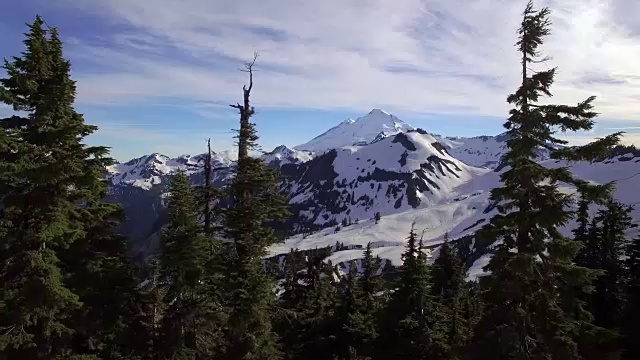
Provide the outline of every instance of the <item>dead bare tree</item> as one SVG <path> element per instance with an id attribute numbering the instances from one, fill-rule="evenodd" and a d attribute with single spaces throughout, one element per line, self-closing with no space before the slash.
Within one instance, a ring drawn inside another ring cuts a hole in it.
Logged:
<path id="1" fill-rule="evenodd" d="M 239 151 L 238 156 L 239 161 L 248 157 L 249 156 L 250 144 L 257 139 L 255 134 L 249 125 L 249 119 L 255 112 L 254 108 L 250 105 L 250 96 L 253 85 L 253 74 L 254 70 L 253 68 L 259 56 L 259 55 L 256 51 L 252 61 L 245 63 L 245 69 L 241 69 L 241 71 L 249 73 L 249 85 L 243 85 L 243 105 L 238 104 L 240 103 L 230 105 L 230 106 L 239 110 L 240 116 L 240 129 L 237 138 L 239 139 L 238 144 Z"/>
<path id="2" fill-rule="evenodd" d="M 210 139 L 207 139 L 207 147 L 208 151 L 205 159 L 204 170 L 205 179 L 204 204 L 204 231 L 206 235 L 210 236 L 212 232 L 212 222 L 211 205 L 214 199 L 213 198 L 214 194 L 213 193 L 211 184 L 212 170 L 212 156 L 211 152 Z"/>

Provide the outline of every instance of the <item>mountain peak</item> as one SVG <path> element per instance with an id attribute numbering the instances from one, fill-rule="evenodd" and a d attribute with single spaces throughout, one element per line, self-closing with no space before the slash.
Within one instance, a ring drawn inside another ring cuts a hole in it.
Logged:
<path id="1" fill-rule="evenodd" d="M 320 152 L 330 149 L 356 145 L 358 146 L 368 144 L 382 136 L 393 135 L 402 132 L 406 132 L 414 129 L 411 125 L 407 124 L 395 116 L 385 111 L 375 108 L 370 111 L 367 115 L 360 117 L 356 120 L 348 119 L 308 142 L 304 144 L 294 147 L 295 150 L 304 150 L 316 152 Z"/>
<path id="2" fill-rule="evenodd" d="M 368 114 L 369 115 L 379 115 L 390 116 L 391 114 L 383 110 L 377 108 L 373 108 Z"/>

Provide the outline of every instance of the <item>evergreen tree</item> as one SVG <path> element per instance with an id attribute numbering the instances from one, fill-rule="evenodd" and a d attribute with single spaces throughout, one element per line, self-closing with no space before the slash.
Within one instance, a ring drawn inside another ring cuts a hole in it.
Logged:
<path id="1" fill-rule="evenodd" d="M 455 357 L 465 345 L 469 332 L 469 319 L 467 318 L 471 300 L 466 298 L 470 295 L 466 291 L 466 272 L 461 260 L 453 248 L 449 245 L 448 234 L 445 234 L 443 243 L 440 248 L 439 256 L 435 260 L 432 267 L 432 283 L 431 292 L 439 306 L 439 311 L 441 315 L 441 321 L 440 326 L 443 330 L 446 344 L 450 356 Z"/>
<path id="2" fill-rule="evenodd" d="M 435 301 L 430 294 L 429 277 L 430 270 L 421 246 L 418 242 L 415 231 L 412 227 L 408 240 L 406 249 L 402 256 L 403 263 L 399 270 L 398 282 L 385 311 L 381 336 L 380 351 L 383 359 L 444 359 L 443 348 L 440 334 L 436 331 L 437 315 L 435 309 Z"/>
<path id="3" fill-rule="evenodd" d="M 206 238 L 201 232 L 196 199 L 186 174 L 181 170 L 173 175 L 169 190 L 168 213 L 169 222 L 163 233 L 161 241 L 160 270 L 160 279 L 167 289 L 164 297 L 165 309 L 162 321 L 162 331 L 163 357 L 170 358 L 194 359 L 198 356 L 210 356 L 217 350 L 219 337 L 214 308 L 216 304 L 212 304 L 204 286 L 205 266 L 209 249 Z"/>
<path id="4" fill-rule="evenodd" d="M 624 314 L 624 320 L 622 326 L 622 338 L 623 342 L 622 351 L 622 359 L 629 360 L 640 358 L 640 236 L 628 243 L 625 253 L 627 257 L 626 262 L 626 304 Z"/>
<path id="5" fill-rule="evenodd" d="M 134 353 L 139 354 L 139 359 L 150 360 L 158 359 L 160 353 L 164 350 L 162 342 L 163 338 L 160 336 L 161 328 L 161 317 L 165 309 L 164 301 L 166 290 L 159 281 L 159 269 L 160 265 L 157 258 L 154 258 L 149 261 L 147 280 L 140 284 L 136 298 L 134 312 L 131 323 L 126 327 L 126 336 L 127 340 L 125 343 Z"/>
<path id="6" fill-rule="evenodd" d="M 297 359 L 301 350 L 300 337 L 301 327 L 300 322 L 304 308 L 306 292 L 305 286 L 302 282 L 304 276 L 299 272 L 305 267 L 303 252 L 291 250 L 286 257 L 283 270 L 282 291 L 278 300 L 279 311 L 276 317 L 276 323 L 274 327 L 280 337 L 282 346 L 283 359 Z"/>
<path id="7" fill-rule="evenodd" d="M 610 329 L 618 328 L 622 319 L 622 314 L 624 302 L 624 262 L 620 260 L 624 255 L 624 248 L 627 243 L 625 234 L 631 225 L 631 208 L 614 201 L 610 201 L 605 209 L 599 211 L 595 221 L 601 224 L 600 240 L 593 242 L 599 245 L 594 250 L 598 255 L 598 261 L 595 268 L 603 269 L 604 274 L 595 281 L 595 291 L 593 295 L 592 313 L 594 317 L 594 324 Z"/>
<path id="8" fill-rule="evenodd" d="M 355 264 L 351 264 L 349 275 L 346 282 L 347 286 L 343 296 L 342 317 L 344 336 L 343 341 L 347 341 L 346 352 L 346 359 L 369 358 L 375 357 L 374 346 L 379 334 L 378 323 L 379 313 L 382 307 L 382 302 L 379 293 L 382 289 L 382 282 L 377 272 L 380 266 L 380 259 L 373 256 L 371 245 L 368 242 L 362 261 L 362 275 L 356 278 Z"/>
<path id="9" fill-rule="evenodd" d="M 376 212 L 374 218 L 376 224 L 378 224 L 381 219 L 381 216 L 380 212 Z"/>
<path id="10" fill-rule="evenodd" d="M 0 234 L 0 284 L 3 290 L 0 294 L 0 352 L 8 358 L 25 359 L 47 359 L 77 356 L 114 356 L 122 334 L 125 303 L 132 284 L 124 253 L 124 240 L 110 231 L 120 220 L 120 208 L 102 201 L 105 194 L 104 167 L 112 163 L 107 148 L 86 146 L 82 141 L 87 136 L 96 131 L 97 127 L 85 124 L 83 117 L 73 109 L 76 92 L 75 82 L 70 78 L 70 64 L 63 56 L 62 43 L 55 28 L 45 28 L 43 20 L 38 16 L 30 26 L 24 42 L 26 49 L 21 55 L 3 63 L 8 77 L 0 80 L 0 100 L 27 115 L 0 119 Z"/>
<path id="11" fill-rule="evenodd" d="M 461 302 L 462 316 L 467 325 L 466 329 L 467 331 L 464 337 L 468 341 L 473 338 L 474 329 L 483 314 L 483 307 L 481 299 L 481 292 L 479 283 L 475 281 L 466 281 L 464 289 L 464 295 Z M 462 349 L 463 353 L 466 349 Z M 464 355 L 462 358 L 467 358 Z"/>
<path id="12" fill-rule="evenodd" d="M 590 228 L 589 227 L 590 223 L 589 210 L 591 204 L 595 203 L 600 205 L 604 205 L 607 199 L 611 199 L 611 193 L 613 189 L 613 183 L 609 184 L 597 186 L 584 182 L 578 185 L 578 192 L 580 196 L 576 213 L 576 217 L 577 227 L 572 231 L 574 235 L 574 240 L 582 244 L 582 246 L 575 260 L 578 265 L 595 269 L 593 262 L 597 256 L 592 252 L 598 247 L 588 243 L 596 238 L 589 235 Z"/>
<path id="13" fill-rule="evenodd" d="M 625 232 L 631 225 L 631 209 L 617 202 L 610 200 L 594 219 L 588 232 L 581 260 L 584 261 L 584 266 L 602 271 L 594 283 L 595 291 L 585 297 L 588 309 L 593 316 L 593 325 L 609 331 L 597 331 L 592 338 L 588 338 L 581 345 L 581 352 L 584 359 L 597 359 L 606 358 L 609 354 L 617 352 L 620 346 L 616 340 L 618 330 L 621 326 L 624 308 L 625 288 L 625 274 L 624 263 L 621 259 L 624 254 L 624 246 L 626 245 Z"/>
<path id="14" fill-rule="evenodd" d="M 334 269 L 330 262 L 324 263 L 321 256 L 316 256 L 308 259 L 306 272 L 303 281 L 305 288 L 304 302 L 301 308 L 299 320 L 300 328 L 299 344 L 300 348 L 297 359 L 321 360 L 326 359 L 331 359 L 335 356 L 338 343 L 337 336 L 340 332 L 340 324 L 337 320 L 336 310 L 338 309 L 337 286 L 334 281 Z"/>
<path id="15" fill-rule="evenodd" d="M 434 261 L 432 268 L 432 285 L 431 289 L 433 295 L 442 298 L 443 304 L 448 305 L 455 301 L 461 295 L 465 282 L 466 272 L 461 260 L 456 253 L 454 248 L 450 246 L 448 234 L 445 234 L 443 243 L 440 248 L 439 256 Z"/>
<path id="16" fill-rule="evenodd" d="M 227 212 L 225 218 L 225 227 L 226 237 L 233 241 L 228 256 L 226 280 L 229 294 L 229 315 L 226 358 L 237 359 L 274 360 L 280 358 L 275 334 L 272 330 L 271 317 L 271 308 L 275 300 L 273 289 L 274 284 L 264 270 L 262 259 L 266 247 L 277 241 L 274 231 L 267 225 L 273 222 L 282 220 L 287 216 L 286 201 L 279 191 L 276 172 L 265 165 L 260 158 L 251 157 L 249 153 L 257 148 L 256 142 L 258 138 L 254 125 L 249 121 L 255 112 L 250 103 L 250 96 L 253 85 L 253 67 L 258 54 L 245 68 L 249 75 L 249 85 L 243 88 L 243 104 L 231 105 L 240 112 L 240 126 L 238 137 L 238 158 L 235 177 L 230 189 L 233 205 Z"/>
<path id="17" fill-rule="evenodd" d="M 341 285 L 341 291 L 339 297 L 339 310 L 337 314 L 337 322 L 341 325 L 340 334 L 337 340 L 336 352 L 339 359 L 357 359 L 359 354 L 357 343 L 358 329 L 356 329 L 357 324 L 354 324 L 361 305 L 362 299 L 361 289 L 358 285 L 357 264 L 353 261 L 348 262 L 349 268 L 346 276 Z"/>
<path id="18" fill-rule="evenodd" d="M 575 106 L 563 105 L 542 105 L 537 103 L 541 96 L 550 96 L 550 87 L 554 79 L 555 69 L 533 72 L 530 67 L 539 61 L 539 47 L 550 32 L 547 8 L 535 12 L 530 1 L 524 12 L 517 45 L 522 57 L 522 85 L 516 92 L 508 97 L 508 102 L 515 105 L 505 126 L 508 131 L 508 151 L 501 161 L 509 168 L 500 176 L 503 186 L 492 191 L 491 198 L 497 205 L 499 212 L 477 235 L 485 241 L 500 240 L 486 269 L 491 273 L 486 279 L 487 289 L 484 294 L 485 311 L 476 329 L 474 342 L 471 352 L 477 359 L 579 359 L 576 342 L 583 321 L 566 312 L 561 295 L 569 288 L 590 284 L 596 273 L 573 263 L 580 244 L 562 235 L 557 229 L 568 222 L 572 215 L 568 210 L 573 198 L 558 191 L 558 182 L 576 183 L 566 166 L 550 170 L 536 162 L 539 147 L 547 148 L 554 159 L 591 160 L 604 156 L 618 140 L 619 134 L 611 135 L 583 147 L 556 147 L 567 143 L 554 136 L 556 129 L 563 131 L 590 130 L 593 126 L 593 118 L 597 115 L 592 110 L 593 96 Z"/>
<path id="19" fill-rule="evenodd" d="M 94 223 L 88 224 L 85 238 L 72 244 L 68 250 L 60 255 L 66 273 L 70 274 L 68 281 L 70 287 L 79 297 L 83 304 L 75 316 L 74 323 L 74 353 L 93 354 L 102 359 L 114 359 L 124 356 L 132 356 L 138 354 L 128 335 L 128 328 L 136 325 L 135 312 L 139 300 L 136 288 L 138 281 L 133 274 L 134 270 L 126 256 L 126 237 L 112 233 L 113 229 L 123 218 L 122 211 L 114 211 L 114 205 L 104 204 L 98 211 L 112 211 L 108 218 L 99 219 Z M 99 179 L 103 172 L 99 168 L 94 170 L 94 177 Z M 100 192 L 105 196 L 106 184 L 102 184 Z M 104 196 L 98 196 L 94 201 L 99 202 Z"/>

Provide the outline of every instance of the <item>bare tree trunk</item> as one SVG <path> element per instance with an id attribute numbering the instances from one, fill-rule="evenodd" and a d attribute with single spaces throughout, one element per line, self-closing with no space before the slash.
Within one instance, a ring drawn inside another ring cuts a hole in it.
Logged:
<path id="1" fill-rule="evenodd" d="M 254 53 L 254 59 L 245 65 L 246 70 L 241 70 L 249 73 L 249 86 L 243 86 L 243 105 L 238 104 L 230 106 L 239 110 L 240 114 L 240 124 L 238 148 L 239 148 L 238 159 L 239 162 L 249 156 L 249 138 L 251 134 L 249 132 L 249 119 L 254 113 L 254 109 L 250 105 L 250 95 L 253 85 L 253 67 L 258 57 L 258 53 Z"/>
<path id="2" fill-rule="evenodd" d="M 212 159 L 210 143 L 210 138 L 207 141 L 207 146 L 208 150 L 204 165 L 205 179 L 205 191 L 204 195 L 205 199 L 204 210 L 204 231 L 206 235 L 210 236 L 212 231 L 211 230 L 212 223 L 211 214 L 211 204 L 213 200 L 213 194 L 211 186 L 212 168 Z"/>

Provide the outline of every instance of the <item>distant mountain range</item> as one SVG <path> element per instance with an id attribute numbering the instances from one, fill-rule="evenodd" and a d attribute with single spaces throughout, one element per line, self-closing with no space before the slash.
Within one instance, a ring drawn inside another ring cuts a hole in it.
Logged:
<path id="1" fill-rule="evenodd" d="M 427 245 L 436 246 L 446 231 L 455 239 L 467 254 L 472 276 L 479 271 L 486 259 L 486 245 L 474 244 L 470 236 L 496 212 L 489 200 L 490 190 L 499 184 L 500 159 L 506 150 L 506 136 L 448 137 L 432 134 L 408 124 L 393 115 L 375 108 L 366 115 L 355 120 L 348 119 L 306 143 L 290 148 L 283 145 L 262 156 L 266 163 L 279 169 L 284 176 L 280 187 L 289 195 L 293 215 L 287 225 L 290 236 L 287 240 L 268 249 L 271 256 L 286 253 L 292 248 L 307 249 L 344 244 L 343 250 L 334 252 L 331 258 L 335 263 L 361 257 L 361 250 L 355 250 L 371 241 L 376 248 L 375 253 L 395 264 L 399 263 L 405 239 L 414 220 Z M 187 171 L 194 185 L 202 184 L 204 154 L 171 158 L 157 153 L 128 161 L 107 168 L 110 185 L 110 201 L 122 203 L 128 218 L 121 230 L 129 237 L 133 253 L 142 258 L 156 251 L 159 231 L 166 221 L 162 198 L 172 172 L 178 169 Z M 616 196 L 626 204 L 640 203 L 640 176 L 632 176 L 640 172 L 640 152 L 621 153 L 610 159 L 596 164 L 579 163 L 567 164 L 549 159 L 548 152 L 540 150 L 538 160 L 551 167 L 566 165 L 583 179 L 599 182 L 619 180 Z M 224 186 L 232 177 L 236 156 L 232 151 L 213 154 L 215 172 L 212 180 L 216 186 Z M 373 219 L 377 211 L 383 216 L 377 225 Z M 343 222 L 351 225 L 335 230 Z M 565 191 L 574 191 L 567 184 Z M 640 213 L 635 211 L 636 218 L 640 220 Z"/>

